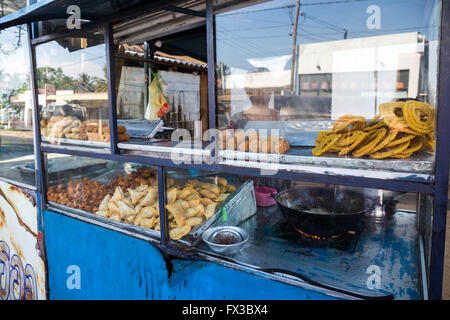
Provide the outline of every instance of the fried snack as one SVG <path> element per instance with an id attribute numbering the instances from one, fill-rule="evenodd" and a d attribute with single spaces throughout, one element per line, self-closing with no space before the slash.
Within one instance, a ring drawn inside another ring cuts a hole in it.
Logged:
<path id="1" fill-rule="evenodd" d="M 223 193 L 219 195 L 216 201 L 221 202 L 225 200 L 230 194 L 231 193 Z"/>
<path id="2" fill-rule="evenodd" d="M 382 120 L 379 121 L 371 125 L 364 128 L 363 131 L 368 132 L 373 130 L 377 130 L 379 129 L 387 126 L 385 122 Z"/>
<path id="3" fill-rule="evenodd" d="M 128 188 L 128 191 L 130 195 L 133 206 L 134 205 L 144 197 L 145 197 L 146 193 L 144 191 L 138 192 L 140 191 L 136 191 L 130 188 Z"/>
<path id="4" fill-rule="evenodd" d="M 287 139 L 284 138 L 280 138 L 279 140 L 279 144 L 278 153 L 283 154 L 288 152 L 290 148 L 290 145 Z"/>
<path id="5" fill-rule="evenodd" d="M 402 108 L 403 114 L 406 121 L 410 128 L 411 128 L 415 131 L 422 133 L 430 133 L 434 131 L 435 127 L 435 118 L 434 111 L 433 107 L 426 103 L 410 100 L 405 103 Z"/>
<path id="6" fill-rule="evenodd" d="M 369 154 L 374 153 L 384 148 L 385 147 L 397 137 L 398 133 L 398 131 L 390 130 L 388 134 L 384 140 L 380 143 L 376 145 L 376 147 L 369 152 Z"/>
<path id="7" fill-rule="evenodd" d="M 203 222 L 203 218 L 202 217 L 194 216 L 195 217 L 191 217 L 187 219 L 186 220 L 186 224 L 191 226 L 191 227 L 201 224 Z"/>
<path id="8" fill-rule="evenodd" d="M 374 125 L 378 122 L 379 122 L 380 117 L 381 119 L 381 114 L 377 114 L 367 125 L 367 127 L 370 127 Z"/>
<path id="9" fill-rule="evenodd" d="M 117 132 L 120 136 L 120 134 L 124 134 L 126 131 L 126 127 L 124 126 L 119 125 L 117 128 Z"/>
<path id="10" fill-rule="evenodd" d="M 142 208 L 139 213 L 142 218 L 150 218 L 158 215 L 158 211 L 154 207 L 148 206 L 143 208 Z"/>
<path id="11" fill-rule="evenodd" d="M 408 147 L 410 143 L 410 141 L 406 141 L 406 142 L 397 146 L 393 148 L 389 148 L 383 149 L 386 151 L 380 151 L 369 155 L 369 157 L 373 158 L 374 159 L 382 159 L 386 158 L 399 154 L 403 153 Z"/>
<path id="12" fill-rule="evenodd" d="M 320 131 L 317 138 L 319 141 L 322 140 L 331 135 L 335 135 L 335 132 L 334 131 L 326 130 L 322 130 L 324 131 Z"/>
<path id="13" fill-rule="evenodd" d="M 352 155 L 357 158 L 359 158 L 367 154 L 375 148 L 385 136 L 387 132 L 386 128 L 383 128 L 376 130 L 370 132 L 373 132 L 373 135 L 369 134 L 370 140 L 368 143 L 358 148 L 353 151 Z"/>
<path id="14" fill-rule="evenodd" d="M 178 240 L 180 239 L 189 233 L 192 227 L 188 224 L 183 225 L 185 226 L 178 227 L 170 230 L 169 233 L 170 238 L 174 240 Z"/>
<path id="15" fill-rule="evenodd" d="M 174 204 L 168 204 L 166 205 L 166 209 L 172 214 L 175 216 L 179 216 L 183 215 L 185 210 L 184 209 L 181 205 L 173 203 Z"/>
<path id="16" fill-rule="evenodd" d="M 406 122 L 403 117 L 403 112 L 402 108 L 405 103 L 403 102 L 392 102 L 388 103 L 384 103 L 379 106 L 379 110 L 383 120 L 390 128 L 407 128 L 408 124 Z"/>
<path id="17" fill-rule="evenodd" d="M 428 135 L 426 136 L 421 136 L 419 137 L 421 140 L 425 149 L 426 150 L 430 152 L 434 152 L 435 150 L 435 143 L 434 138 L 433 138 Z"/>
<path id="18" fill-rule="evenodd" d="M 421 138 L 416 138 L 411 141 L 410 144 L 407 149 L 402 152 L 402 154 L 410 154 L 410 155 L 416 152 L 422 148 L 423 144 L 423 142 L 419 139 Z"/>
<path id="19" fill-rule="evenodd" d="M 319 143 L 312 151 L 313 155 L 315 156 L 319 156 L 328 151 L 329 151 L 340 138 L 340 136 L 336 134 L 332 135 L 330 135 L 325 137 L 323 140 L 319 141 Z"/>
<path id="20" fill-rule="evenodd" d="M 343 156 L 351 152 L 357 147 L 366 139 L 369 134 L 369 133 L 362 132 L 359 136 L 357 140 L 353 143 L 347 147 L 340 150 L 338 154 L 341 156 Z"/>
<path id="21" fill-rule="evenodd" d="M 415 135 L 407 134 L 402 134 L 400 135 L 399 135 L 398 139 L 396 139 L 387 144 L 387 147 L 394 147 L 394 146 L 402 144 L 415 138 L 416 137 Z"/>
<path id="22" fill-rule="evenodd" d="M 217 195 L 210 191 L 206 189 L 202 189 L 198 192 L 203 196 L 206 197 L 212 200 L 215 200 L 217 197 Z"/>
<path id="23" fill-rule="evenodd" d="M 217 204 L 213 202 L 209 204 L 208 204 L 205 209 L 204 215 L 206 219 L 208 219 L 212 217 L 214 215 Z"/>
<path id="24" fill-rule="evenodd" d="M 139 170 L 133 177 L 133 184 L 129 183 L 124 177 L 115 178 L 116 187 L 110 189 L 109 193 L 99 200 L 97 210 L 93 210 L 98 216 L 147 229 L 160 230 L 158 191 L 157 186 L 148 183 L 156 184 L 153 174 L 143 170 Z M 237 189 L 227 182 L 226 178 L 217 178 L 213 180 L 218 184 L 202 182 L 192 178 L 181 187 L 172 182 L 167 191 L 167 203 L 166 208 L 168 215 L 168 221 L 169 233 L 173 235 L 174 240 L 180 239 L 197 226 L 213 216 L 218 205 Z M 61 186 L 52 191 L 56 192 L 64 188 Z"/>
<path id="25" fill-rule="evenodd" d="M 169 204 L 174 203 L 177 197 L 178 189 L 174 187 L 171 187 L 167 192 L 167 203 Z"/>
<path id="26" fill-rule="evenodd" d="M 150 188 L 144 198 L 140 201 L 138 205 L 141 207 L 154 205 L 157 199 L 157 188 Z"/>
<path id="27" fill-rule="evenodd" d="M 346 147 L 351 144 L 354 143 L 363 132 L 360 130 L 355 130 L 357 131 L 352 131 L 341 134 L 339 139 L 335 144 L 336 150 L 339 151 L 341 147 L 342 148 Z M 320 132 L 317 139 L 321 139 L 320 136 Z"/>
<path id="28" fill-rule="evenodd" d="M 365 127 L 366 123 L 366 119 L 364 117 L 360 116 L 349 115 L 345 115 L 343 116 L 342 116 L 334 122 L 332 129 L 332 131 L 337 133 L 340 132 L 355 130 L 361 130 Z"/>
<path id="29" fill-rule="evenodd" d="M 137 214 L 133 207 L 130 206 L 124 201 L 119 200 L 118 202 L 118 206 L 120 215 L 120 218 L 123 219 L 128 217 L 132 215 L 136 215 Z"/>
<path id="30" fill-rule="evenodd" d="M 249 150 L 249 141 L 250 140 L 246 139 L 245 140 L 240 142 L 237 146 L 237 150 L 244 152 L 248 152 Z"/>
<path id="31" fill-rule="evenodd" d="M 136 223 L 137 222 L 139 222 L 139 225 L 144 228 L 146 229 L 150 229 L 154 227 L 155 226 L 156 218 L 157 217 L 153 216 L 149 218 L 145 218 L 143 217 L 141 218 L 137 221 L 135 219 L 135 225 Z"/>

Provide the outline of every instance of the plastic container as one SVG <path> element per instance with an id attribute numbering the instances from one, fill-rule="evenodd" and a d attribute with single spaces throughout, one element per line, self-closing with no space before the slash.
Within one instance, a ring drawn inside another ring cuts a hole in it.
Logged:
<path id="1" fill-rule="evenodd" d="M 271 206 L 276 204 L 276 201 L 273 199 L 272 194 L 277 194 L 277 192 L 275 189 L 266 187 L 267 186 L 258 186 L 254 188 L 255 192 L 256 204 L 261 207 L 266 207 Z"/>

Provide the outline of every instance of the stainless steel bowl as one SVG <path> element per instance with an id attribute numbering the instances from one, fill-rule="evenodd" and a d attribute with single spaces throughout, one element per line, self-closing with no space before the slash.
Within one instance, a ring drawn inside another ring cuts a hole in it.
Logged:
<path id="1" fill-rule="evenodd" d="M 240 251 L 241 249 L 249 239 L 249 235 L 248 232 L 241 228 L 233 226 L 220 226 L 218 227 L 210 228 L 202 234 L 202 238 L 204 242 L 208 244 L 211 249 L 215 252 L 223 254 L 234 254 Z"/>

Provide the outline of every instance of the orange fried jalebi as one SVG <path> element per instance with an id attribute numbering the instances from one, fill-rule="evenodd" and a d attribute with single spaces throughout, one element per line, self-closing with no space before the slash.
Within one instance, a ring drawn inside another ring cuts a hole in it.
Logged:
<path id="1" fill-rule="evenodd" d="M 434 131 L 435 126 L 435 122 L 434 109 L 428 104 L 416 101 L 410 100 L 403 105 L 402 109 L 405 120 L 412 129 L 418 132 L 423 133 L 430 133 Z"/>
<path id="2" fill-rule="evenodd" d="M 352 154 L 354 157 L 359 158 L 367 154 L 379 144 L 380 142 L 385 136 L 387 132 L 386 128 L 382 128 L 380 129 L 375 131 L 372 140 L 365 145 L 355 150 Z"/>
<path id="3" fill-rule="evenodd" d="M 408 147 L 410 143 L 410 141 L 408 141 L 404 143 L 399 145 L 394 148 L 388 148 L 384 149 L 387 151 L 381 151 L 368 155 L 372 158 L 377 159 L 382 159 L 390 157 L 401 153 L 405 151 Z"/>
<path id="4" fill-rule="evenodd" d="M 319 156 L 328 151 L 333 147 L 336 141 L 340 138 L 339 135 L 333 134 L 335 135 L 330 135 L 326 137 L 322 140 L 319 143 L 312 151 L 312 152 L 314 156 Z"/>
<path id="5" fill-rule="evenodd" d="M 334 122 L 331 130 L 320 131 L 316 141 L 316 146 L 313 151 L 313 155 L 318 156 L 326 152 L 337 152 L 339 156 L 345 156 L 350 153 L 357 158 L 368 156 L 373 159 L 396 158 L 407 158 L 419 151 L 424 150 L 434 153 L 435 147 L 434 131 L 435 127 L 435 115 L 434 108 L 428 104 L 418 101 L 411 100 L 404 102 L 396 102 L 384 103 L 379 106 L 379 113 L 367 125 L 365 117 L 348 114 L 342 116 Z"/>

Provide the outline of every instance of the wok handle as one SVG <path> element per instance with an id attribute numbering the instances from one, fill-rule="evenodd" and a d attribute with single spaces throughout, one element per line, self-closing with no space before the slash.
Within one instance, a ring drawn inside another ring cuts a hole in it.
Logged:
<path id="1" fill-rule="evenodd" d="M 336 292 L 344 294 L 358 299 L 369 300 L 393 300 L 396 298 L 392 294 L 388 295 L 373 297 L 375 296 L 367 296 L 348 291 L 319 283 L 303 276 L 295 272 L 283 269 L 273 268 L 262 268 L 261 271 L 272 274 L 278 273 L 279 274 L 284 274 L 293 277 L 297 278 L 303 282 L 325 289 Z"/>

